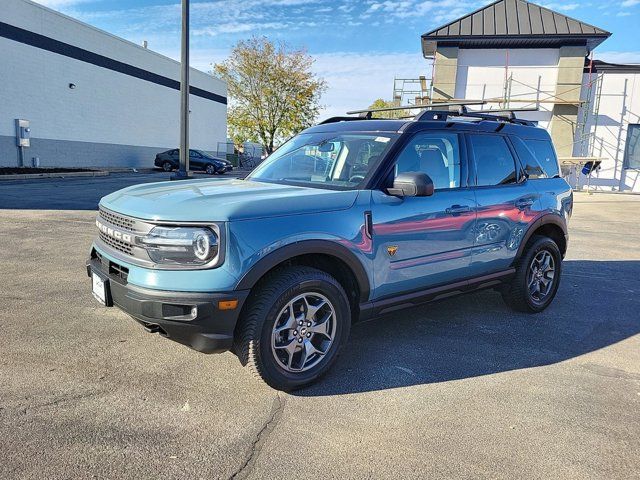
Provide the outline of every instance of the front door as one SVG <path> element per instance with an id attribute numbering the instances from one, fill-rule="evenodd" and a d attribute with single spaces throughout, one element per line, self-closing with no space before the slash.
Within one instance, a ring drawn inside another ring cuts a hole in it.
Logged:
<path id="1" fill-rule="evenodd" d="M 462 137 L 454 132 L 418 132 L 402 150 L 395 163 L 393 176 L 405 172 L 424 172 L 433 179 L 435 190 L 433 196 L 397 198 L 379 190 L 372 192 L 373 245 L 375 250 L 374 264 L 375 290 L 374 294 L 376 298 L 429 288 L 463 279 L 467 274 L 474 239 L 475 203 L 473 191 L 466 186 L 467 169 L 461 153 Z"/>
<path id="2" fill-rule="evenodd" d="M 472 172 L 472 182 L 476 185 L 474 189 L 477 206 L 477 219 L 475 231 L 474 248 L 470 273 L 475 276 L 479 276 L 507 269 L 511 266 L 524 235 L 536 214 L 539 195 L 533 186 L 524 176 L 520 165 L 514 156 L 505 135 L 474 133 L 468 135 Z"/>

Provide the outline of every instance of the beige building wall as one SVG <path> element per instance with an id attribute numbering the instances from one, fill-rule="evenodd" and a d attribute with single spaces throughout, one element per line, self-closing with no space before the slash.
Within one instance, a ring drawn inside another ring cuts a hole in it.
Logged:
<path id="1" fill-rule="evenodd" d="M 435 55 L 434 67 L 432 85 L 433 83 L 433 91 L 432 96 L 434 101 L 445 101 L 455 98 L 456 80 L 458 65 L 458 47 L 437 47 Z"/>
<path id="2" fill-rule="evenodd" d="M 573 153 L 573 144 L 578 124 L 578 115 L 585 59 L 587 52 L 586 47 L 574 46 L 560 47 L 558 66 L 558 74 L 555 95 L 555 100 L 568 103 L 558 103 L 553 106 L 553 114 L 550 127 L 550 133 L 559 157 L 570 157 Z"/>

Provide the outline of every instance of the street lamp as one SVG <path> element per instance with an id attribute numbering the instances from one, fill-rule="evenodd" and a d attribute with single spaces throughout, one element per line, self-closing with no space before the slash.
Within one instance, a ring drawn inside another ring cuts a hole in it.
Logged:
<path id="1" fill-rule="evenodd" d="M 192 174 L 189 170 L 189 0 L 182 0 L 182 23 L 181 46 L 181 86 L 180 131 L 179 170 L 170 179 L 177 180 L 189 178 Z"/>

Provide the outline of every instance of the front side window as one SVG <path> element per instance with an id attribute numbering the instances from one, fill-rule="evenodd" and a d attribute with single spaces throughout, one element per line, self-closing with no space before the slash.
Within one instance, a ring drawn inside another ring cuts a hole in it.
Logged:
<path id="1" fill-rule="evenodd" d="M 627 141 L 625 151 L 625 167 L 631 169 L 640 169 L 640 124 L 629 124 L 628 126 Z"/>
<path id="2" fill-rule="evenodd" d="M 361 185 L 366 177 L 380 162 L 399 135 L 385 132 L 374 133 L 345 132 L 347 133 L 318 133 L 301 134 L 293 138 L 278 149 L 255 169 L 248 179 L 256 181 L 265 181 L 274 183 L 293 184 L 320 188 L 327 187 L 342 189 L 354 189 Z"/>
<path id="3" fill-rule="evenodd" d="M 400 153 L 396 162 L 395 175 L 407 172 L 419 172 L 426 173 L 432 179 L 435 189 L 456 188 L 460 186 L 460 154 L 458 134 L 430 132 L 416 134 Z"/>
<path id="4" fill-rule="evenodd" d="M 476 167 L 477 181 L 477 186 L 494 186 L 515 183 L 517 180 L 514 158 L 505 140 L 502 136 L 488 134 L 484 135 L 472 134 L 470 137 Z"/>

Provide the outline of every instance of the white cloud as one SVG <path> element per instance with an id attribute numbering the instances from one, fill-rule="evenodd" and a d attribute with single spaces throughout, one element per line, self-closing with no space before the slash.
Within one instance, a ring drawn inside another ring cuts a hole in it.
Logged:
<path id="1" fill-rule="evenodd" d="M 640 4 L 640 0 L 624 0 L 621 4 L 621 6 L 625 8 L 628 7 L 632 7 L 637 5 Z"/>
<path id="2" fill-rule="evenodd" d="M 559 11 L 570 11 L 578 9 L 581 5 L 578 3 L 573 3 L 569 4 L 563 3 L 541 3 L 540 5 L 552 10 Z"/>
<path id="3" fill-rule="evenodd" d="M 313 69 L 315 73 L 326 80 L 328 84 L 328 90 L 322 99 L 322 104 L 326 106 L 319 117 L 324 118 L 337 115 L 344 115 L 345 111 L 367 107 L 378 98 L 391 100 L 393 89 L 394 77 L 403 78 L 416 78 L 420 75 L 428 74 L 430 67 L 427 61 L 419 54 L 398 53 L 370 54 L 346 53 L 328 53 L 311 55 L 316 59 Z"/>
<path id="4" fill-rule="evenodd" d="M 88 3 L 96 0 L 34 0 L 35 2 L 53 9 L 58 9 L 75 6 L 84 3 Z"/>
<path id="5" fill-rule="evenodd" d="M 640 63 L 640 51 L 621 52 L 615 51 L 599 51 L 595 53 L 596 59 L 606 61 L 606 62 L 623 64 L 628 63 Z"/>

